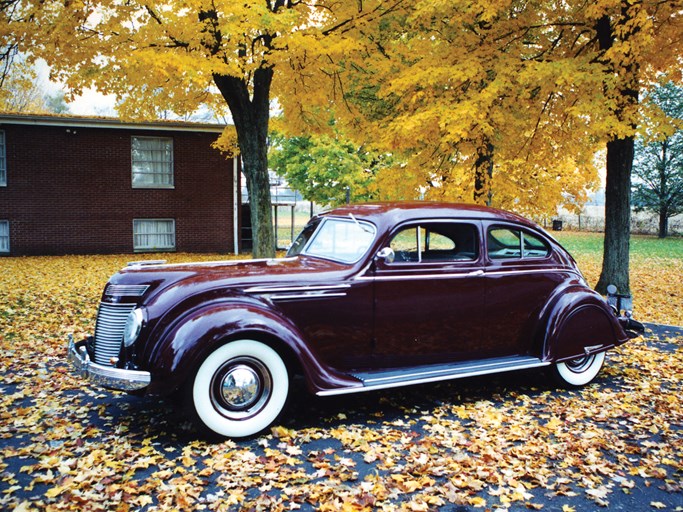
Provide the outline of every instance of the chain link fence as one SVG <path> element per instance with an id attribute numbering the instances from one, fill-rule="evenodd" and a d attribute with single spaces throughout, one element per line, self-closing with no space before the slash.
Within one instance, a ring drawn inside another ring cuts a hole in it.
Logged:
<path id="1" fill-rule="evenodd" d="M 304 201 L 294 201 L 296 202 L 277 203 L 273 205 L 273 218 L 276 234 L 278 250 L 286 250 L 311 217 L 326 208 Z M 604 206 L 585 206 L 580 215 L 564 211 L 555 217 L 542 219 L 539 223 L 549 230 L 566 230 L 590 232 L 603 232 L 605 227 L 604 216 Z M 632 216 L 631 233 L 636 234 L 657 235 L 659 226 L 657 216 L 643 212 L 638 213 L 634 212 Z M 669 236 L 683 236 L 683 215 L 669 219 Z"/>
<path id="2" fill-rule="evenodd" d="M 549 222 L 547 219 L 543 221 L 544 226 L 549 229 L 562 229 L 578 231 L 599 232 L 604 231 L 605 224 L 604 215 L 604 205 L 589 205 L 583 208 L 581 214 L 575 214 L 564 211 L 562 211 Z M 638 234 L 657 235 L 659 230 L 659 220 L 657 216 L 653 214 L 645 212 L 633 212 L 631 222 L 631 233 Z M 669 219 L 669 236 L 683 236 L 683 214 Z"/>
<path id="3" fill-rule="evenodd" d="M 276 248 L 280 251 L 286 250 L 311 217 L 326 208 L 304 200 L 299 193 L 289 188 L 285 182 L 273 175 L 271 179 L 271 195 L 273 203 L 273 220 L 276 236 Z M 603 232 L 605 227 L 604 214 L 604 192 L 594 196 L 591 202 L 586 205 L 579 215 L 562 209 L 557 215 L 535 220 L 548 230 L 566 230 L 592 232 Z M 658 216 L 647 212 L 633 212 L 631 232 L 637 234 L 658 235 Z M 248 221 L 248 199 L 245 187 L 242 194 L 243 206 L 243 226 L 242 241 L 244 251 L 251 251 L 251 231 Z M 683 236 L 683 214 L 669 219 L 669 236 Z"/>
<path id="4" fill-rule="evenodd" d="M 273 205 L 273 220 L 275 229 L 277 245 L 277 250 L 286 250 L 306 224 L 312 216 L 320 212 L 322 208 L 310 202 L 292 202 L 290 203 L 277 203 Z"/>

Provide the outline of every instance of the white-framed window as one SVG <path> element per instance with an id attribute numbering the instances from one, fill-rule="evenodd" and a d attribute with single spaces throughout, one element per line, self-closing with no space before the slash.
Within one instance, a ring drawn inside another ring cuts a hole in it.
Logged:
<path id="1" fill-rule="evenodd" d="M 10 242 L 9 221 L 5 220 L 0 220 L 0 254 L 8 254 L 10 250 Z"/>
<path id="2" fill-rule="evenodd" d="M 7 186 L 7 172 L 6 157 L 6 153 L 5 132 L 2 130 L 0 130 L 0 186 Z"/>
<path id="3" fill-rule="evenodd" d="M 133 222 L 133 233 L 134 251 L 141 252 L 174 251 L 176 247 L 175 234 L 175 220 L 171 219 L 135 219 Z"/>
<path id="4" fill-rule="evenodd" d="M 173 139 L 158 137 L 144 137 L 132 136 L 131 141 L 132 183 L 133 188 L 174 188 Z"/>

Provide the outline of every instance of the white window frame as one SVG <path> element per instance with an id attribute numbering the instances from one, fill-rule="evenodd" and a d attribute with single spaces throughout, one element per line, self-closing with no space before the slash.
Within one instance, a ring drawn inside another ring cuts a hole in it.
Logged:
<path id="1" fill-rule="evenodd" d="M 133 220 L 133 246 L 134 252 L 172 252 L 176 250 L 176 226 L 175 219 L 148 219 L 142 218 Z M 170 230 L 160 231 L 164 224 L 170 227 Z"/>
<path id="2" fill-rule="evenodd" d="M 173 139 L 168 137 L 131 136 L 131 176 L 133 188 L 174 189 L 174 154 Z M 147 148 L 135 148 L 140 144 L 147 145 Z M 146 152 L 146 156 L 141 156 L 139 152 Z"/>
<path id="3" fill-rule="evenodd" d="M 8 220 L 0 220 L 0 254 L 10 254 L 10 226 Z"/>
<path id="4" fill-rule="evenodd" d="M 6 147 L 6 139 L 4 130 L 0 130 L 0 187 L 7 187 L 7 170 Z"/>

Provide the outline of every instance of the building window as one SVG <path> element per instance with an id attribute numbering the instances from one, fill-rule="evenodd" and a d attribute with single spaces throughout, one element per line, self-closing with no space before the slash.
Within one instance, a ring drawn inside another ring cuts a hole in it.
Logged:
<path id="1" fill-rule="evenodd" d="M 6 186 L 7 184 L 6 150 L 5 137 L 5 132 L 2 130 L 0 130 L 0 186 Z"/>
<path id="2" fill-rule="evenodd" d="M 8 254 L 10 249 L 9 243 L 10 241 L 9 225 L 9 221 L 5 220 L 0 220 L 0 254 Z"/>
<path id="3" fill-rule="evenodd" d="M 141 252 L 174 251 L 176 247 L 175 236 L 175 220 L 171 219 L 137 219 L 133 221 L 134 251 Z"/>
<path id="4" fill-rule="evenodd" d="M 131 141 L 132 169 L 132 188 L 173 188 L 174 184 L 173 165 L 173 140 L 169 138 L 149 137 L 132 137 Z"/>

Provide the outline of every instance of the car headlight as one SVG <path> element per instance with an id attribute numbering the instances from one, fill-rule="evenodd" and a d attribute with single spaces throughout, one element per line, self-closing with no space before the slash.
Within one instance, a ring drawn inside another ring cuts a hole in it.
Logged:
<path id="1" fill-rule="evenodd" d="M 139 335 L 144 321 L 144 316 L 142 308 L 136 308 L 127 317 L 124 329 L 123 338 L 123 342 L 126 347 L 130 346 L 135 342 Z"/>

